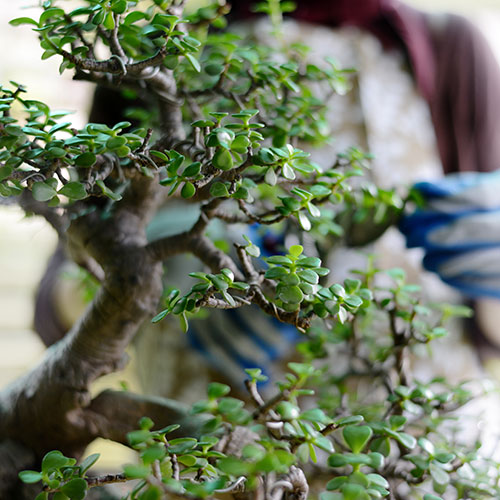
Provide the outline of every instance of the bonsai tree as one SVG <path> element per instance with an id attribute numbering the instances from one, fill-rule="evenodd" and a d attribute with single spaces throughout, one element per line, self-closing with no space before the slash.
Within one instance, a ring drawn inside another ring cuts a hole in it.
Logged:
<path id="1" fill-rule="evenodd" d="M 225 493 L 240 498 L 320 498 L 324 500 L 487 498 L 498 497 L 498 465 L 480 454 L 480 443 L 466 444 L 450 429 L 451 413 L 470 400 L 472 393 L 464 383 L 456 388 L 443 379 L 424 381 L 414 379 L 407 363 L 412 348 L 446 335 L 443 325 L 451 316 L 468 314 L 462 308 L 442 305 L 431 308 L 420 301 L 418 286 L 407 284 L 402 270 L 388 270 L 389 285 L 377 286 L 376 259 L 341 283 L 331 283 L 322 258 L 346 227 L 356 226 L 344 236 L 352 242 L 371 240 L 392 222 L 405 204 L 395 193 L 350 180 L 363 174 L 371 157 L 355 147 L 338 156 L 332 165 L 316 165 L 305 150 L 329 139 L 324 114 L 328 101 L 316 98 L 311 86 L 321 86 L 325 95 L 348 88 L 350 72 L 327 60 L 322 66 L 305 63 L 306 47 L 288 47 L 280 31 L 283 12 L 293 9 L 292 3 L 269 0 L 258 7 L 267 15 L 278 42 L 272 47 L 261 46 L 233 33 L 224 20 L 230 6 L 219 0 L 185 14 L 183 0 L 81 0 L 78 4 L 44 0 L 39 18 L 14 18 L 12 25 L 28 24 L 38 33 L 43 58 L 59 57 L 61 70 L 133 97 L 136 125 L 89 123 L 79 131 L 46 104 L 32 99 L 21 84 L 11 82 L 0 89 L 0 196 L 16 199 L 27 213 L 44 217 L 54 227 L 72 258 L 99 282 L 99 289 L 83 316 L 63 339 L 48 350 L 43 362 L 0 393 L 0 494 L 1 498 L 80 499 L 97 494 L 104 484 L 133 480 L 127 499 L 206 498 Z M 259 368 L 247 370 L 247 398 L 231 398 L 228 384 L 210 383 L 206 399 L 189 408 L 178 402 L 107 389 L 93 398 L 88 387 L 98 378 L 123 367 L 125 350 L 142 323 L 177 318 L 185 331 L 200 310 L 241 308 L 251 306 L 304 334 L 297 346 L 301 361 L 292 362 L 271 396 L 263 398 L 258 384 L 265 378 Z M 212 220 L 285 232 L 309 233 L 318 241 L 319 255 L 306 255 L 300 243 L 262 259 L 259 245 L 248 236 L 233 240 L 228 230 L 224 249 L 205 234 Z M 96 475 L 89 472 L 99 456 L 85 456 L 85 447 L 99 436 L 136 448 L 139 460 L 116 475 Z M 175 235 L 147 241 L 146 227 L 160 207 L 178 200 L 199 206 L 199 217 L 192 226 Z M 192 274 L 192 286 L 181 293 L 175 283 L 163 282 L 163 260 L 181 254 L 194 254 L 205 268 Z"/>

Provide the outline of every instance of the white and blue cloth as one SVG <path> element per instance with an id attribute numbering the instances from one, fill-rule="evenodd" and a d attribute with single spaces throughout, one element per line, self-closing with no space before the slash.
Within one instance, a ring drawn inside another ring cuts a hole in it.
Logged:
<path id="1" fill-rule="evenodd" d="M 414 187 L 425 200 L 424 206 L 403 217 L 400 223 L 400 229 L 406 237 L 408 247 L 422 247 L 426 253 L 423 262 L 425 268 L 438 274 L 444 282 L 459 290 L 465 295 L 473 298 L 486 297 L 500 298 L 500 171 L 488 173 L 467 172 L 449 175 L 435 182 L 418 182 Z"/>

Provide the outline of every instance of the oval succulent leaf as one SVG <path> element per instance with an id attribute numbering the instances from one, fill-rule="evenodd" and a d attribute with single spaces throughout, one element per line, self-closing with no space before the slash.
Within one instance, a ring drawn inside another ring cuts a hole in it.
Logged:
<path id="1" fill-rule="evenodd" d="M 221 170 L 230 170 L 233 166 L 234 162 L 230 152 L 225 149 L 219 149 L 214 155 L 212 162 L 213 166 Z"/>
<path id="2" fill-rule="evenodd" d="M 301 289 L 297 286 L 285 286 L 280 289 L 279 297 L 283 302 L 291 304 L 297 304 L 303 301 L 304 295 Z"/>
<path id="3" fill-rule="evenodd" d="M 361 426 L 348 426 L 343 429 L 343 435 L 344 439 L 349 447 L 353 453 L 358 453 L 362 451 L 373 434 L 372 429 L 368 426 L 365 425 Z"/>

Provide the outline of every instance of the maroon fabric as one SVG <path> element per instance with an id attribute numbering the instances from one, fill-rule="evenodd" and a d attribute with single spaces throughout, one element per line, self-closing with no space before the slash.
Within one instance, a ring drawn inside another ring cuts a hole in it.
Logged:
<path id="1" fill-rule="evenodd" d="M 445 172 L 462 171 L 492 171 L 500 168 L 500 68 L 488 44 L 480 32 L 466 20 L 457 16 L 449 16 L 446 23 L 434 29 L 436 68 L 436 87 L 434 95 L 430 101 L 430 105 L 437 136 L 441 158 Z"/>
<path id="2" fill-rule="evenodd" d="M 385 47 L 400 45 L 407 53 L 417 87 L 429 104 L 437 139 L 440 156 L 445 173 L 474 170 L 479 171 L 491 171 L 500 167 L 500 69 L 485 39 L 471 23 L 458 16 L 425 14 L 397 0 L 297 0 L 297 9 L 291 16 L 301 20 L 329 25 L 353 24 L 370 31 L 380 39 Z M 241 18 L 251 15 L 252 0 L 235 2 L 235 17 Z"/>
<path id="3" fill-rule="evenodd" d="M 488 44 L 482 34 L 466 19 L 453 15 L 433 15 L 420 12 L 396 0 L 391 0 L 391 8 L 385 14 L 406 47 L 418 89 L 429 104 L 444 172 L 475 171 L 491 171 L 500 168 L 500 68 Z"/>
<path id="4" fill-rule="evenodd" d="M 394 0 L 386 1 L 384 9 L 384 15 L 401 40 L 407 52 L 416 82 L 418 88 L 424 98 L 429 101 L 433 98 L 435 91 L 436 58 L 434 52 L 433 43 L 428 23 L 425 15 L 420 12 Z"/>

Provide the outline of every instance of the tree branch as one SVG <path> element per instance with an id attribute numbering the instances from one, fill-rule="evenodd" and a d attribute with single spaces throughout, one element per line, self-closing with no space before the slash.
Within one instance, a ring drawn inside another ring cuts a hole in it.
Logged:
<path id="1" fill-rule="evenodd" d="M 203 424 L 211 417 L 202 415 L 190 415 L 188 407 L 179 402 L 160 397 L 139 395 L 123 391 L 105 390 L 98 395 L 84 411 L 86 417 L 92 422 L 91 427 L 93 437 L 100 437 L 128 445 L 127 434 L 137 428 L 137 424 L 141 417 L 147 416 L 155 422 L 155 428 L 161 428 L 171 424 L 179 424 L 180 428 L 168 435 L 173 438 L 199 435 Z"/>

